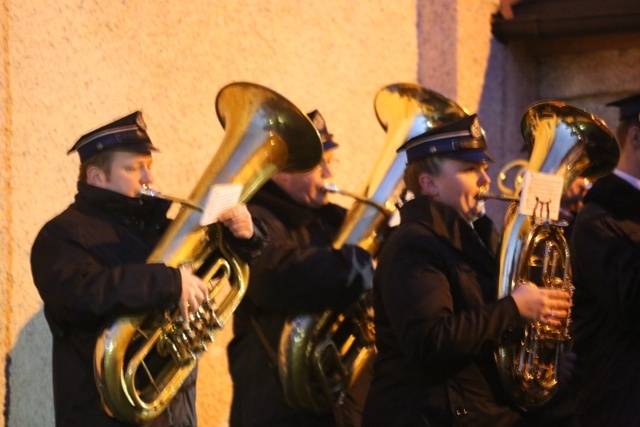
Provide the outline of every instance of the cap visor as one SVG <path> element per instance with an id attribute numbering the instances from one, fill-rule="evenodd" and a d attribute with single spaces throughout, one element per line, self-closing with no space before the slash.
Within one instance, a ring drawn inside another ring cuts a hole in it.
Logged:
<path id="1" fill-rule="evenodd" d="M 446 157 L 454 158 L 454 159 L 471 162 L 478 163 L 490 163 L 494 162 L 493 157 L 487 152 L 483 150 L 463 150 L 465 151 L 450 152 L 446 153 Z"/>

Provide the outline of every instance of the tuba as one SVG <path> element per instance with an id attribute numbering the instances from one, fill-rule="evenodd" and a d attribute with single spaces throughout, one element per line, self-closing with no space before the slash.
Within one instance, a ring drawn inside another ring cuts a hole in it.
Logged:
<path id="1" fill-rule="evenodd" d="M 119 316 L 102 334 L 96 344 L 94 365 L 96 381 L 106 412 L 124 422 L 139 424 L 148 422 L 156 417 L 167 407 L 210 343 L 231 316 L 245 294 L 249 271 L 247 264 L 238 258 L 224 242 L 219 228 L 200 226 L 201 210 L 192 208 L 205 204 L 210 187 L 215 184 L 240 184 L 242 188 L 239 203 L 244 203 L 279 169 L 295 172 L 309 170 L 320 162 L 322 151 L 319 135 L 310 120 L 285 98 L 267 88 L 255 84 L 239 82 L 227 85 L 217 94 L 216 105 L 217 115 L 226 132 L 220 147 L 190 195 L 188 204 L 182 208 L 148 258 L 147 263 L 163 263 L 172 267 L 190 266 L 202 280 L 209 283 L 209 297 L 190 321 L 190 333 L 184 331 L 179 310 Z"/>
<path id="2" fill-rule="evenodd" d="M 320 314 L 303 314 L 287 320 L 281 336 L 279 351 L 279 372 L 286 400 L 293 406 L 311 413 L 329 412 L 339 407 L 351 386 L 360 379 L 367 364 L 375 353 L 373 315 L 369 293 L 365 293 L 362 298 L 341 313 L 333 310 L 326 310 Z M 389 220 L 396 210 L 396 201 L 400 200 L 402 178 L 406 162 L 405 152 L 397 154 L 396 150 L 408 139 L 433 127 L 462 117 L 467 114 L 464 109 L 442 95 L 414 84 L 399 83 L 387 86 L 380 90 L 375 97 L 374 107 L 379 122 L 387 134 L 383 150 L 361 195 L 345 191 L 331 184 L 325 184 L 325 190 L 355 199 L 334 241 L 333 247 L 338 249 L 345 244 L 355 244 L 366 250 L 375 258 L 390 230 Z"/>
<path id="3" fill-rule="evenodd" d="M 610 172 L 618 162 L 619 150 L 615 137 L 601 119 L 585 111 L 559 101 L 543 101 L 534 104 L 527 109 L 521 122 L 521 131 L 525 141 L 531 150 L 530 158 L 525 167 L 530 171 L 562 176 L 565 191 L 575 178 L 582 177 L 596 179 Z M 540 206 L 532 217 L 518 213 L 519 186 L 514 186 L 509 195 L 497 197 L 492 195 L 479 196 L 485 199 L 497 198 L 514 201 L 509 207 L 505 220 L 504 232 L 500 255 L 500 268 L 498 288 L 498 299 L 508 295 L 519 281 L 530 281 L 538 286 L 560 288 L 572 293 L 570 257 L 568 246 L 561 227 L 567 223 L 551 221 L 545 206 Z M 558 381 L 558 364 L 563 353 L 567 351 L 570 340 L 568 332 L 569 317 L 562 328 L 550 328 L 537 323 L 530 323 L 520 330 L 504 335 L 495 353 L 498 368 L 503 385 L 516 404 L 524 410 L 530 410 L 545 404 L 556 392 Z"/>

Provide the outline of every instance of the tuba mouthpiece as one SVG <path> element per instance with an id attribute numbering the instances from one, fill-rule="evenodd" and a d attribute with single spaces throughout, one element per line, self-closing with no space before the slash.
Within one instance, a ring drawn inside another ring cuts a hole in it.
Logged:
<path id="1" fill-rule="evenodd" d="M 142 184 L 140 191 L 140 195 L 142 195 L 152 197 L 157 197 L 158 193 L 147 184 Z"/>
<path id="2" fill-rule="evenodd" d="M 478 200 L 495 200 L 508 201 L 512 202 L 521 200 L 518 196 L 499 194 L 492 193 L 486 190 L 482 189 L 475 198 Z"/>
<path id="3" fill-rule="evenodd" d="M 321 190 L 328 193 L 335 193 L 340 194 L 344 192 L 336 185 L 332 183 L 326 182 L 321 186 Z"/>
<path id="4" fill-rule="evenodd" d="M 147 184 L 142 184 L 139 195 L 144 196 L 162 199 L 181 204 L 199 212 L 203 212 L 205 210 L 203 208 L 193 201 L 176 197 L 162 194 L 153 189 Z"/>
<path id="5" fill-rule="evenodd" d="M 342 195 L 353 199 L 359 202 L 367 204 L 373 206 L 378 209 L 383 213 L 388 216 L 390 216 L 392 212 L 389 211 L 386 207 L 372 199 L 362 196 L 356 194 L 342 189 L 332 183 L 325 182 L 321 187 L 321 190 L 328 193 L 332 193 Z"/>

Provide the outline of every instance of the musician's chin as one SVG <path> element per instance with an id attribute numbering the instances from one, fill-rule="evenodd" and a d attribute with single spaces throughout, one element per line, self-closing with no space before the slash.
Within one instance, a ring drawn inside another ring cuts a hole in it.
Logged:
<path id="1" fill-rule="evenodd" d="M 477 206 L 476 207 L 477 213 L 478 211 L 478 216 L 481 216 L 486 214 L 485 203 L 484 201 L 479 201 Z"/>
<path id="2" fill-rule="evenodd" d="M 485 208 L 484 201 L 479 201 L 475 206 L 471 208 L 466 216 L 469 220 L 473 222 L 475 220 L 485 215 L 486 213 Z"/>

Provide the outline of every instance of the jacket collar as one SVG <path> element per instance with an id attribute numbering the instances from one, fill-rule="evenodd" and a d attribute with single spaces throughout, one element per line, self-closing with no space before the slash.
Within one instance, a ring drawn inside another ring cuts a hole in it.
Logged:
<path id="1" fill-rule="evenodd" d="M 605 207 L 615 215 L 623 217 L 630 217 L 637 218 L 640 214 L 640 191 L 621 178 L 613 174 L 611 174 L 597 180 L 584 198 L 584 203 L 595 203 Z"/>
<path id="2" fill-rule="evenodd" d="M 424 225 L 438 236 L 447 241 L 462 253 L 464 257 L 476 259 L 475 265 L 481 266 L 489 271 L 493 271 L 495 267 L 495 255 L 498 249 L 499 241 L 499 236 L 494 224 L 486 215 L 475 221 L 473 226 L 464 220 L 457 211 L 450 207 L 425 196 L 419 196 L 403 205 L 400 210 L 401 224 L 416 221 Z"/>
<path id="3" fill-rule="evenodd" d="M 315 209 L 299 203 L 292 198 L 279 186 L 274 181 L 270 180 L 261 188 L 251 200 L 250 203 L 263 206 L 270 210 L 274 215 L 293 228 L 306 227 L 318 218 L 318 215 L 333 226 L 339 227 L 345 217 L 344 208 L 334 204 L 330 203 L 320 208 Z"/>
<path id="4" fill-rule="evenodd" d="M 104 214 L 114 217 L 125 225 L 138 225 L 150 220 L 161 223 L 166 222 L 166 213 L 171 203 L 166 200 L 143 196 L 141 197 L 128 197 L 116 192 L 90 185 L 85 182 L 78 182 L 77 186 L 78 192 L 75 197 L 76 202 L 82 205 L 89 205 L 96 209 Z"/>

